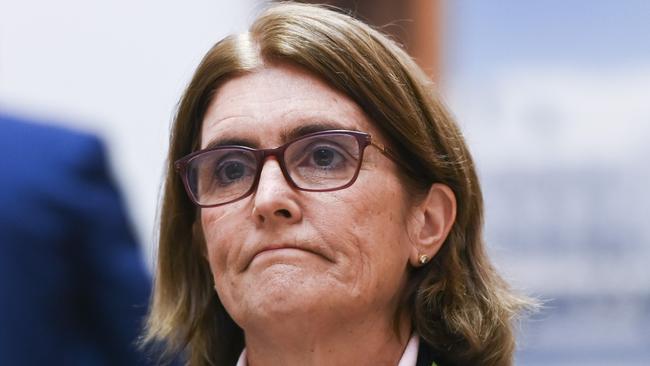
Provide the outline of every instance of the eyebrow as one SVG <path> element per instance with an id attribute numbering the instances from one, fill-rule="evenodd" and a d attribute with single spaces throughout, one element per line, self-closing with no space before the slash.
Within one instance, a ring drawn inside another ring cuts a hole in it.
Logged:
<path id="1" fill-rule="evenodd" d="M 300 137 L 313 133 L 331 130 L 345 130 L 358 131 L 358 129 L 344 125 L 340 123 L 323 121 L 319 122 L 309 122 L 287 131 L 285 131 L 280 135 L 283 143 L 294 140 Z M 204 149 L 206 150 L 224 146 L 244 146 L 254 148 L 259 148 L 259 143 L 254 139 L 246 137 L 226 137 L 222 138 L 216 137 L 209 142 Z"/>
<path id="2" fill-rule="evenodd" d="M 258 144 L 253 140 L 246 138 L 237 137 L 227 138 L 220 138 L 216 138 L 211 140 L 206 146 L 203 150 L 207 150 L 219 147 L 226 146 L 243 146 L 255 148 Z"/>
<path id="3" fill-rule="evenodd" d="M 339 123 L 324 121 L 318 122 L 312 122 L 303 124 L 286 132 L 282 134 L 283 143 L 294 140 L 300 137 L 313 133 L 331 130 L 346 130 L 359 131 L 355 128 L 352 128 Z"/>

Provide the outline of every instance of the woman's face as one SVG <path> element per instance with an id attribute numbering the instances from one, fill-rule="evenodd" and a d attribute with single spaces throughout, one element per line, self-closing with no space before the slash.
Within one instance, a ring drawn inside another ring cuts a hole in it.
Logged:
<path id="1" fill-rule="evenodd" d="M 409 212 L 407 195 L 397 173 L 397 166 L 372 146 L 366 148 L 358 178 L 354 184 L 346 189 L 329 192 L 307 192 L 292 189 L 283 176 L 276 159 L 272 157 L 265 161 L 257 190 L 246 198 L 222 206 L 202 209 L 200 218 L 206 242 L 206 253 L 214 278 L 219 298 L 233 319 L 246 331 L 290 319 L 307 319 L 335 326 L 343 322 L 382 317 L 393 318 L 398 305 L 399 295 L 406 282 L 409 259 L 413 249 L 407 231 Z M 272 66 L 229 80 L 219 88 L 204 117 L 201 138 L 201 148 L 218 141 L 237 141 L 255 148 L 273 148 L 283 144 L 298 132 L 325 129 L 344 129 L 368 132 L 379 142 L 386 142 L 360 108 L 346 96 L 334 90 L 317 78 L 294 66 Z"/>

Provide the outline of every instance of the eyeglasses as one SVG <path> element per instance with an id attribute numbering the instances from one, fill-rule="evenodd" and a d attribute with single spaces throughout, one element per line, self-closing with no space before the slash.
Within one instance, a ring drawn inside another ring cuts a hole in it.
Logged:
<path id="1" fill-rule="evenodd" d="M 222 146 L 195 152 L 176 161 L 174 165 L 184 184 L 186 191 L 193 202 L 200 207 L 211 207 L 228 204 L 246 197 L 254 192 L 258 184 L 263 166 L 267 157 L 272 156 L 276 157 L 284 177 L 290 186 L 299 190 L 313 192 L 323 192 L 339 190 L 351 186 L 355 181 L 359 173 L 365 148 L 370 145 L 378 148 L 381 153 L 399 164 L 394 154 L 383 145 L 373 142 L 369 134 L 362 132 L 342 130 L 331 130 L 309 134 L 272 149 L 257 149 L 241 146 Z"/>

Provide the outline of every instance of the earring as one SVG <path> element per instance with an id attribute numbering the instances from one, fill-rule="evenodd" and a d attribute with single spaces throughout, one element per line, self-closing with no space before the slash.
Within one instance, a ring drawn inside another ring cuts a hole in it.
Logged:
<path id="1" fill-rule="evenodd" d="M 423 265 L 429 262 L 430 258 L 427 255 L 423 254 L 419 256 L 419 262 L 422 266 Z"/>

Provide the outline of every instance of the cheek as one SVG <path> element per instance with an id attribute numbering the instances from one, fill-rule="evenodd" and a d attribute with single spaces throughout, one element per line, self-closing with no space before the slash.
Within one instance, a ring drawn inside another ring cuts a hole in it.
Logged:
<path id="1" fill-rule="evenodd" d="M 387 265 L 396 264 L 407 250 L 406 232 L 405 227 L 402 223 L 402 212 L 396 207 L 392 207 L 383 203 L 384 200 L 376 200 L 376 203 L 371 205 L 358 205 L 361 207 L 354 207 L 354 211 L 358 213 L 352 219 L 352 223 L 351 228 L 357 237 L 359 250 L 365 252 L 371 263 L 379 267 L 384 267 Z"/>
<path id="2" fill-rule="evenodd" d="M 238 206 L 231 206 L 203 209 L 201 215 L 201 223 L 205 239 L 207 258 L 220 301 L 229 309 L 233 309 L 234 304 L 241 304 L 241 295 L 235 290 L 238 279 L 236 269 L 241 258 L 242 244 L 244 240 L 243 235 L 248 231 L 244 227 Z"/>
<path id="3" fill-rule="evenodd" d="M 222 273 L 226 266 L 232 247 L 229 243 L 237 242 L 238 238 L 234 237 L 237 231 L 231 229 L 236 226 L 228 222 L 232 220 L 232 214 L 228 209 L 214 208 L 202 209 L 201 216 L 201 224 L 205 241 L 207 257 L 213 273 Z"/>
<path id="4" fill-rule="evenodd" d="M 396 287 L 404 274 L 408 262 L 409 246 L 406 233 L 404 195 L 401 186 L 390 180 L 357 185 L 332 195 L 333 200 L 325 205 L 327 215 L 321 210 L 318 216 L 329 218 L 318 220 L 323 225 L 319 231 L 326 232 L 331 241 L 339 244 L 338 259 L 343 265 L 337 268 L 342 272 L 336 274 L 347 282 L 354 282 L 359 291 L 375 292 L 388 281 Z"/>
<path id="5" fill-rule="evenodd" d="M 406 232 L 405 219 L 407 211 L 405 207 L 405 194 L 401 185 L 396 178 L 390 177 L 383 177 L 383 178 L 356 188 L 353 193 L 355 198 L 346 200 L 351 221 L 353 223 L 352 227 L 357 226 L 359 232 L 374 240 L 389 239 L 388 234 L 392 240 L 400 234 Z"/>

